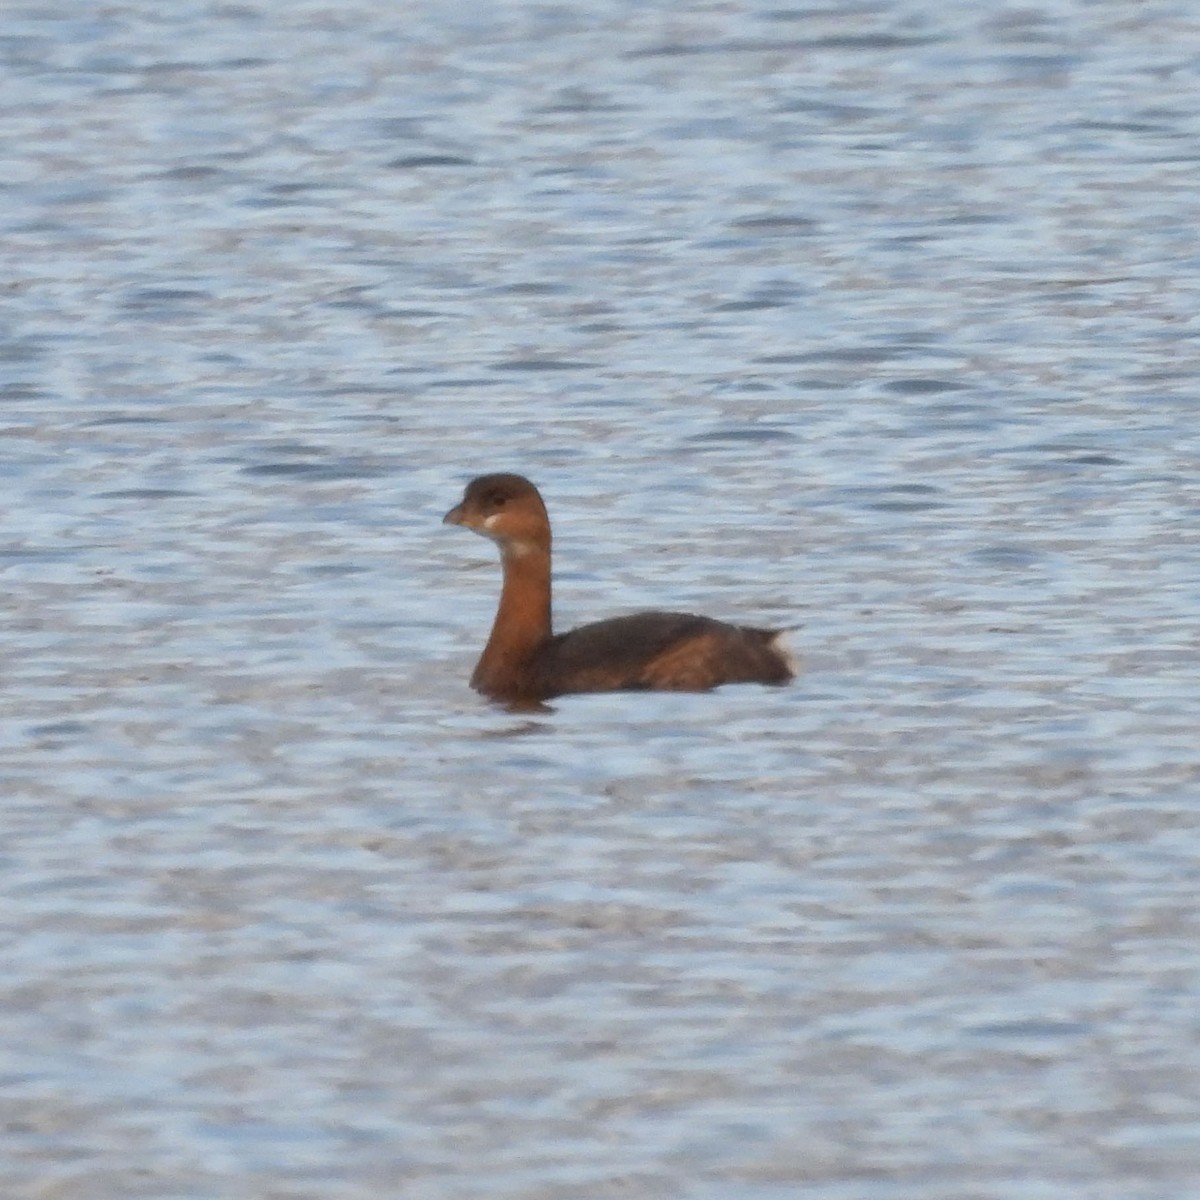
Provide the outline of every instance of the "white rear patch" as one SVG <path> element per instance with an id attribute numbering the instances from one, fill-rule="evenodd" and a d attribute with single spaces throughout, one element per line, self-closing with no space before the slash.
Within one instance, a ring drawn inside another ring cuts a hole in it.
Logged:
<path id="1" fill-rule="evenodd" d="M 789 643 L 789 636 L 793 631 L 789 629 L 784 629 L 771 638 L 769 644 L 780 656 L 793 674 L 798 674 L 800 669 L 798 656 L 795 650 Z"/>

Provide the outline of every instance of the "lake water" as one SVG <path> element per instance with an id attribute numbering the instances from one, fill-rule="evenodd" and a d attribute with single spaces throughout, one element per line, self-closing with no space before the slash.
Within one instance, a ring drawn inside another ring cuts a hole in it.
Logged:
<path id="1" fill-rule="evenodd" d="M 2 745 L 0 749 L 0 1193 L 8 1200 L 1181 1200 L 1200 1188 L 1200 384 L 1200 12 L 1181 0 L 979 6 L 900 0 L 790 7 L 739 0 L 689 5 L 268 0 L 95 4 L 9 4 L 0 35 Z M 650 605 L 790 625 L 804 671 L 791 688 L 569 698 L 532 717 L 489 708 L 466 687 L 498 595 L 494 548 L 438 522 L 472 474 L 504 468 L 536 479 L 556 519 L 557 617 L 565 625 Z"/>

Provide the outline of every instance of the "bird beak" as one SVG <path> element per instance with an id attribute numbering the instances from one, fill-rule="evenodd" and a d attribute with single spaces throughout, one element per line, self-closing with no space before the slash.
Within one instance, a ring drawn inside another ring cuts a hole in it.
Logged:
<path id="1" fill-rule="evenodd" d="M 463 505 L 459 504 L 446 513 L 442 523 L 448 525 L 465 525 L 465 520 L 463 510 Z"/>

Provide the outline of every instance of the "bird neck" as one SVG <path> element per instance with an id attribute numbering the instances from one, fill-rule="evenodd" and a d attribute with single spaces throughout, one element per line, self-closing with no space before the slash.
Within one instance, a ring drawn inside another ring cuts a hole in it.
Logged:
<path id="1" fill-rule="evenodd" d="M 510 691 L 521 668 L 552 633 L 551 602 L 551 548 L 526 542 L 502 544 L 503 582 L 498 610 L 489 639 L 474 673 L 473 682 L 481 691 Z"/>

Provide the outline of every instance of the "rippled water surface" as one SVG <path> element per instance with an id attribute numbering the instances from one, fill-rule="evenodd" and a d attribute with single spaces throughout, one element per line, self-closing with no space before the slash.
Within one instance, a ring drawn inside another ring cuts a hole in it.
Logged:
<path id="1" fill-rule="evenodd" d="M 1200 14 L 1183 2 L 942 5 L 920 0 L 833 4 L 525 3 L 182 1 L 8 6 L 0 36 L 3 168 L 0 172 L 0 573 L 2 605 L 0 1194 L 7 1200 L 787 1200 L 1182 1200 L 1200 1189 L 1200 690 L 1198 686 Z M 805 669 L 790 689 L 569 698 L 533 716 L 489 709 L 466 686 L 499 586 L 492 547 L 438 523 L 468 477 L 487 469 L 521 469 L 543 486 L 557 527 L 557 615 L 564 624 L 652 605 L 790 625 Z"/>

